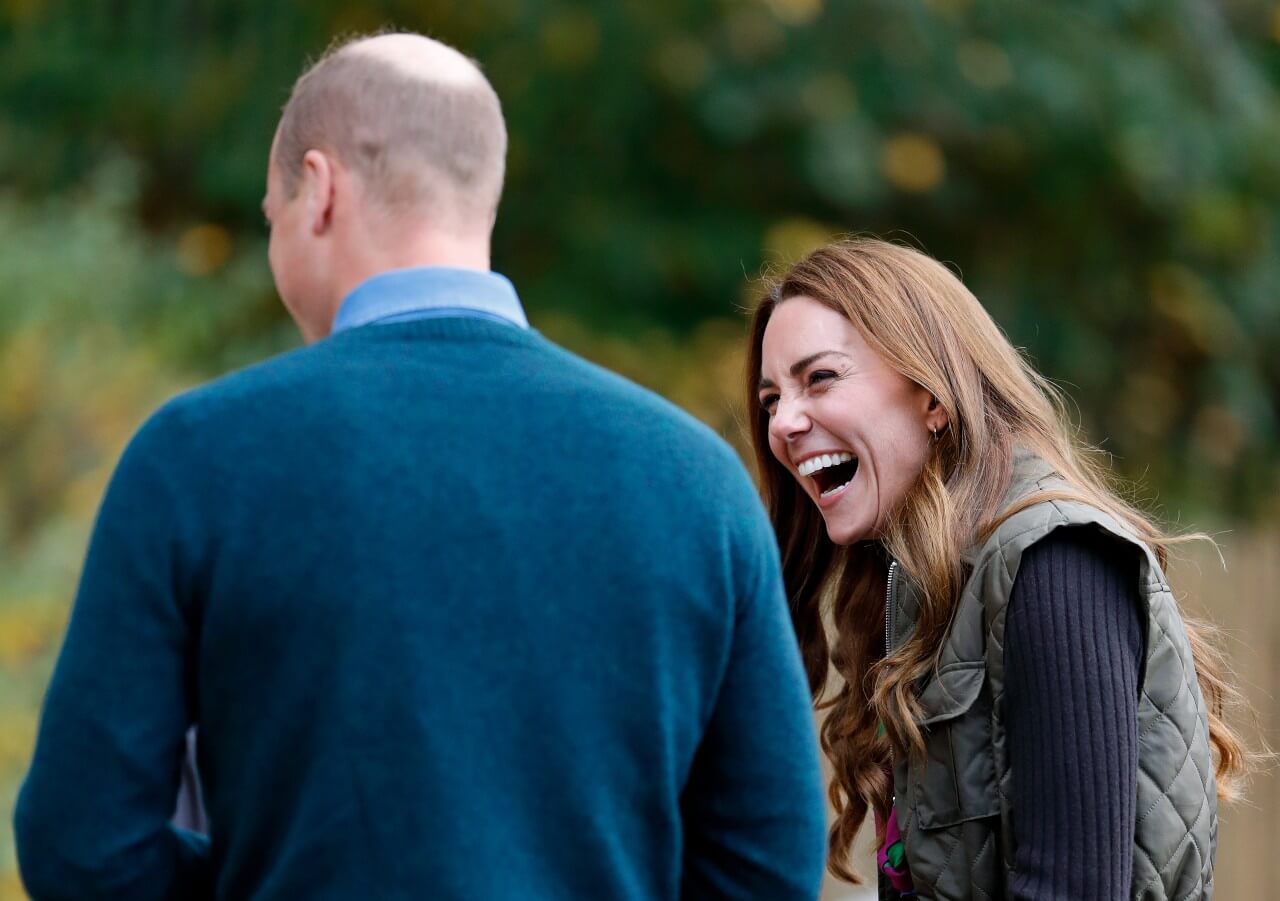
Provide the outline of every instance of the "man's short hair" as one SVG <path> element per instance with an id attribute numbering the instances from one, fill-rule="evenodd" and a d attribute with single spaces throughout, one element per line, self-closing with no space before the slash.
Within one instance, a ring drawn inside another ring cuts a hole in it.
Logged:
<path id="1" fill-rule="evenodd" d="M 282 114 L 275 153 L 287 197 L 296 195 L 306 151 L 313 149 L 331 152 L 362 179 L 369 196 L 393 213 L 421 213 L 446 229 L 460 233 L 493 226 L 503 184 L 507 136 L 499 99 L 475 62 L 443 44 L 415 35 L 394 35 L 410 53 L 389 56 L 376 52 L 377 38 L 355 38 L 336 45 L 298 79 Z"/>

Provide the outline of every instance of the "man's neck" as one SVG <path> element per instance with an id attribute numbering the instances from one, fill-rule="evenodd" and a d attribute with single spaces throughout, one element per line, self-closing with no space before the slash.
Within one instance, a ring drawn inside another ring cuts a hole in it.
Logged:
<path id="1" fill-rule="evenodd" d="M 335 281 L 335 295 L 332 301 L 331 318 L 336 315 L 343 300 L 359 285 L 370 278 L 388 271 L 425 267 L 444 267 L 473 270 L 485 272 L 490 271 L 490 250 L 487 235 L 483 240 L 428 233 L 409 239 L 402 238 L 386 248 L 371 248 L 347 261 Z"/>

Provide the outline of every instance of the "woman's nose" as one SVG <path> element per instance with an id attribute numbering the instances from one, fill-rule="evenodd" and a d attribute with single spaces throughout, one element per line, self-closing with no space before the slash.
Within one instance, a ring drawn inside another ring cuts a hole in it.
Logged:
<path id="1" fill-rule="evenodd" d="M 789 442 L 804 434 L 811 426 L 811 422 L 802 405 L 793 400 L 784 400 L 780 398 L 776 403 L 773 417 L 770 421 L 770 430 L 777 440 Z"/>

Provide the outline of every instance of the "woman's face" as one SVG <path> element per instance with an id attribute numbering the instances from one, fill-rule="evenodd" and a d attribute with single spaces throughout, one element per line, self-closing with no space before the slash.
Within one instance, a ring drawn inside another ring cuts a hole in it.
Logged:
<path id="1" fill-rule="evenodd" d="M 926 390 L 890 367 L 867 343 L 848 318 L 811 298 L 801 296 L 787 299 L 775 307 L 763 337 L 759 398 L 768 414 L 770 450 L 820 509 L 832 541 L 843 546 L 880 535 L 887 515 L 903 499 L 920 474 L 929 453 L 932 431 L 946 428 L 946 414 Z"/>

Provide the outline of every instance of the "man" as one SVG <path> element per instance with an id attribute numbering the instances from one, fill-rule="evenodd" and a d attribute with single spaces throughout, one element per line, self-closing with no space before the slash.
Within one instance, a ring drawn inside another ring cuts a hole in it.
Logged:
<path id="1" fill-rule="evenodd" d="M 355 40 L 330 53 L 297 82 L 273 143 L 264 209 L 271 225 L 270 260 L 280 295 L 310 345 L 172 400 L 146 423 L 123 455 L 101 509 L 15 820 L 20 866 L 33 898 L 414 899 L 654 899 L 684 897 L 811 899 L 817 894 L 824 849 L 820 777 L 808 699 L 780 585 L 775 541 L 745 472 L 725 444 L 663 401 L 560 350 L 529 329 L 511 283 L 489 271 L 489 240 L 502 182 L 506 137 L 498 99 L 474 64 L 450 48 L 413 34 Z M 211 833 L 206 841 L 169 824 L 189 725 L 200 727 L 199 762 Z"/>

